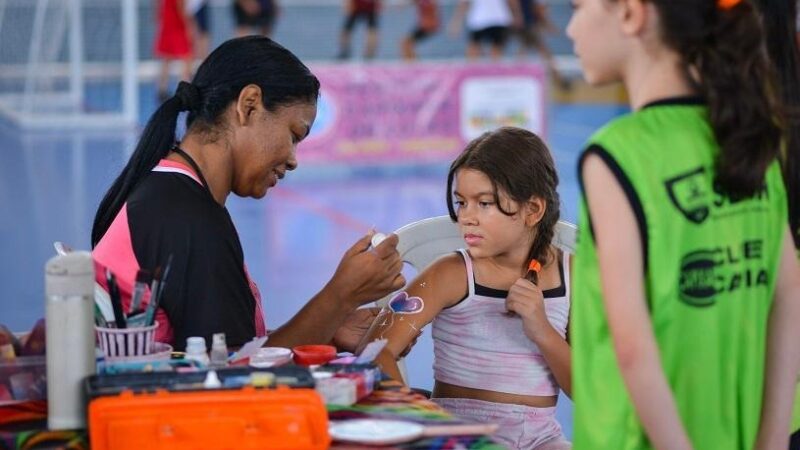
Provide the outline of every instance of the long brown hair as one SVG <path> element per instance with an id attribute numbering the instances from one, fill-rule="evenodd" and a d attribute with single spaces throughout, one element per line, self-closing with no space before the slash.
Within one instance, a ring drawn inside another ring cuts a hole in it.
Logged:
<path id="1" fill-rule="evenodd" d="M 665 43 L 679 53 L 683 59 L 686 78 L 708 102 L 709 118 L 721 151 L 717 159 L 717 182 L 722 191 L 734 198 L 750 197 L 762 188 L 767 168 L 775 159 L 779 152 L 782 133 L 774 76 L 766 53 L 761 20 L 749 0 L 744 0 L 729 8 L 720 7 L 717 0 L 645 0 L 655 4 L 660 17 L 661 35 Z"/>

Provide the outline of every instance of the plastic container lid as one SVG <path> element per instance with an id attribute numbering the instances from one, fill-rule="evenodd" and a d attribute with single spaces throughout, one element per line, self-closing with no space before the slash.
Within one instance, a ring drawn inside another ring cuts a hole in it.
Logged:
<path id="1" fill-rule="evenodd" d="M 221 347 L 225 349 L 227 349 L 225 333 L 215 333 L 212 337 L 212 348 L 217 347 Z"/>
<path id="2" fill-rule="evenodd" d="M 292 352 L 289 348 L 273 347 L 265 347 L 259 349 L 255 354 L 251 356 L 249 362 L 250 366 L 260 368 L 266 368 L 286 364 L 292 360 Z"/>
<path id="3" fill-rule="evenodd" d="M 206 353 L 207 349 L 205 339 L 202 337 L 193 336 L 195 337 L 187 337 L 186 354 Z"/>
<path id="4" fill-rule="evenodd" d="M 45 284 L 46 296 L 92 296 L 94 292 L 94 267 L 91 254 L 85 251 L 81 251 L 53 257 L 45 264 Z"/>
<path id="5" fill-rule="evenodd" d="M 336 357 L 337 351 L 335 347 L 328 345 L 301 345 L 293 348 L 294 358 L 295 363 L 306 366 L 324 364 L 328 362 Z"/>

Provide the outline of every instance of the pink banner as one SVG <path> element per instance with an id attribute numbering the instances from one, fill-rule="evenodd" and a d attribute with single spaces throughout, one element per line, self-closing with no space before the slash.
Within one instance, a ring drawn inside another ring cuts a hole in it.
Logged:
<path id="1" fill-rule="evenodd" d="M 363 163 L 434 162 L 451 160 L 472 139 L 485 131 L 507 125 L 520 126 L 543 136 L 545 128 L 545 76 L 541 66 L 532 63 L 502 64 L 471 64 L 460 62 L 429 64 L 318 65 L 311 68 L 321 81 L 322 89 L 317 118 L 310 136 L 299 146 L 298 157 L 301 163 Z"/>

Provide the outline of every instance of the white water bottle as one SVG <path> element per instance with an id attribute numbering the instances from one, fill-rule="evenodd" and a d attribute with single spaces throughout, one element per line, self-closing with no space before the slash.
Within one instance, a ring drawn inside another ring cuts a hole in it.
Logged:
<path id="1" fill-rule="evenodd" d="M 50 258 L 45 267 L 46 313 L 46 349 L 48 404 L 48 428 L 55 430 L 86 428 L 85 398 L 83 386 L 84 378 L 95 373 L 94 288 L 94 267 L 90 252 L 74 252 Z"/>

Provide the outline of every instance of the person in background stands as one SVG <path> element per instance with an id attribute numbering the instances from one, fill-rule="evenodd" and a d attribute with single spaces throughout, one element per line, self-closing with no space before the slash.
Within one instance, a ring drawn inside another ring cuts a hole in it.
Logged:
<path id="1" fill-rule="evenodd" d="M 209 0 L 187 0 L 188 12 L 192 18 L 193 32 L 193 41 L 194 55 L 195 59 L 203 60 L 208 55 L 210 43 L 210 20 L 209 15 L 210 13 Z"/>
<path id="2" fill-rule="evenodd" d="M 275 24 L 280 13 L 280 6 L 277 0 L 233 0 L 233 8 L 236 25 L 236 34 L 240 37 L 254 34 L 268 37 L 272 37 Z"/>
<path id="3" fill-rule="evenodd" d="M 467 59 L 474 60 L 480 58 L 483 54 L 483 44 L 489 44 L 489 54 L 492 60 L 499 60 L 503 55 L 510 31 L 521 26 L 521 13 L 519 9 L 519 0 L 459 0 L 456 11 L 450 22 L 449 29 L 451 35 L 456 36 L 460 34 L 465 21 L 468 34 L 468 44 L 466 52 Z"/>
<path id="4" fill-rule="evenodd" d="M 352 33 L 357 22 L 362 21 L 366 23 L 367 29 L 366 45 L 364 51 L 364 60 L 372 60 L 376 55 L 378 46 L 379 34 L 379 28 L 380 0 L 345 0 L 345 18 L 340 36 L 340 46 L 339 53 L 337 57 L 340 60 L 346 60 L 350 58 L 351 54 L 351 43 Z"/>
<path id="5" fill-rule="evenodd" d="M 190 80 L 192 68 L 193 51 L 191 39 L 190 26 L 192 19 L 187 14 L 184 0 L 155 0 L 155 11 L 157 11 L 157 34 L 155 42 L 155 55 L 161 60 L 157 82 L 157 95 L 159 103 L 164 102 L 168 97 L 169 72 L 171 61 L 180 60 L 182 69 L 181 80 Z"/>
<path id="6" fill-rule="evenodd" d="M 545 63 L 551 76 L 557 85 L 565 89 L 570 88 L 570 83 L 561 73 L 556 66 L 554 57 L 545 40 L 544 33 L 550 33 L 555 34 L 559 32 L 549 16 L 547 6 L 538 0 L 519 0 L 522 19 L 522 26 L 517 32 L 520 42 L 518 56 L 523 59 L 530 51 L 537 51 Z"/>
<path id="7" fill-rule="evenodd" d="M 437 32 L 440 26 L 440 21 L 439 10 L 437 0 L 413 0 L 417 10 L 417 23 L 410 33 L 405 37 L 401 43 L 401 54 L 405 60 L 414 60 L 417 58 L 416 49 L 416 44 L 427 39 Z"/>

